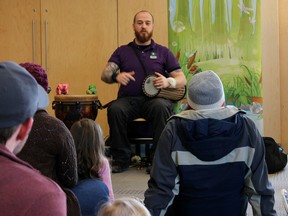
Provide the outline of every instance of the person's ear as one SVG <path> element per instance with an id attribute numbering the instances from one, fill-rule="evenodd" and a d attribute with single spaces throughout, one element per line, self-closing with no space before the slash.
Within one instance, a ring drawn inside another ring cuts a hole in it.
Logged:
<path id="1" fill-rule="evenodd" d="M 23 124 L 21 124 L 19 132 L 17 136 L 17 139 L 23 141 L 21 140 L 25 140 L 25 139 L 29 134 L 33 124 L 33 118 L 31 118 L 27 119 Z"/>

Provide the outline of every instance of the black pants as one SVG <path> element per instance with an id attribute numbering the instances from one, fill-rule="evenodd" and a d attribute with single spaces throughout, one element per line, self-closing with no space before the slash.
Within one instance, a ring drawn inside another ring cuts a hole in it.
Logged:
<path id="1" fill-rule="evenodd" d="M 131 146 L 127 134 L 127 127 L 128 123 L 132 121 L 136 118 L 144 118 L 148 121 L 151 121 L 154 129 L 154 135 L 153 139 L 154 141 L 152 148 L 156 148 L 156 145 L 161 133 L 165 126 L 168 118 L 171 116 L 172 112 L 173 103 L 169 100 L 161 98 L 153 98 L 153 99 L 145 97 L 125 97 L 115 100 L 108 108 L 108 121 L 110 129 L 110 144 L 111 154 L 115 162 L 121 163 L 128 166 L 130 162 L 131 154 Z"/>

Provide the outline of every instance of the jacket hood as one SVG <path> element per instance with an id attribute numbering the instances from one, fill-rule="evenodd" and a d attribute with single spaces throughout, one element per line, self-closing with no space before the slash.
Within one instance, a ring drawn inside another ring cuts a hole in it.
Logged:
<path id="1" fill-rule="evenodd" d="M 234 149 L 240 142 L 244 129 L 242 116 L 245 112 L 231 106 L 227 106 L 216 110 L 200 110 L 196 111 L 192 110 L 185 111 L 170 118 L 175 119 L 177 127 L 177 133 L 184 147 L 199 159 L 205 161 L 213 161 L 222 158 Z"/>

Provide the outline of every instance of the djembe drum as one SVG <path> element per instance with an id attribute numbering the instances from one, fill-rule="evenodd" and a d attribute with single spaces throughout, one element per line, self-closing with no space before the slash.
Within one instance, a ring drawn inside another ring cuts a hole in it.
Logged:
<path id="1" fill-rule="evenodd" d="M 166 88 L 158 89 L 154 87 L 153 80 L 157 77 L 154 75 L 150 75 L 145 78 L 145 79 L 142 86 L 143 91 L 146 96 L 149 97 L 153 98 L 154 97 L 160 97 L 172 100 L 173 101 L 178 101 L 184 98 L 184 97 L 186 93 L 186 86 L 185 86 L 181 88 Z"/>
<path id="2" fill-rule="evenodd" d="M 69 129 L 70 129 L 74 122 L 75 122 L 83 118 L 89 118 L 95 121 L 98 113 L 98 109 L 101 108 L 101 104 L 96 95 L 56 95 L 53 102 L 52 103 L 52 107 L 55 111 L 55 115 L 58 119 L 62 120 L 67 127 Z"/>

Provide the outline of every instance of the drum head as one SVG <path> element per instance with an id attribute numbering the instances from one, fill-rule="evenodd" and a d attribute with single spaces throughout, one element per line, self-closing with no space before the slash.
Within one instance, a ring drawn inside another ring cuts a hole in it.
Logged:
<path id="1" fill-rule="evenodd" d="M 94 101 L 98 100 L 98 96 L 96 95 L 55 95 L 54 98 L 55 101 L 64 102 L 84 102 L 88 101 L 86 102 Z"/>
<path id="2" fill-rule="evenodd" d="M 151 76 L 146 77 L 143 84 L 143 91 L 146 96 L 150 97 L 154 97 L 159 94 L 160 90 L 160 89 L 155 88 L 153 84 L 153 80 L 157 77 L 155 75 L 151 75 Z"/>

